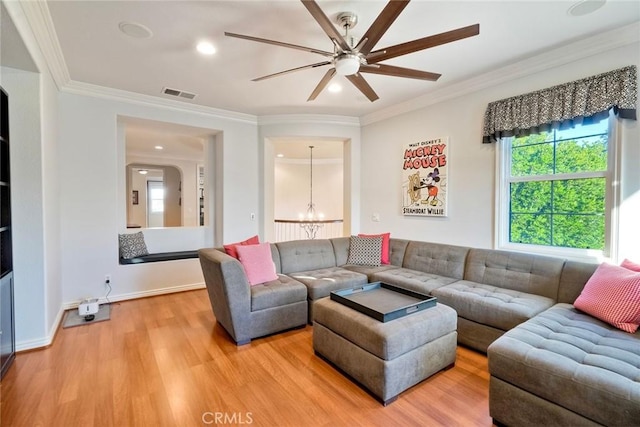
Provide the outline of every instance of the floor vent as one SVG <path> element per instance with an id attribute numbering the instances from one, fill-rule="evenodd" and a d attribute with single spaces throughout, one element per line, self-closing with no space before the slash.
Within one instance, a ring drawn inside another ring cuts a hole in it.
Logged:
<path id="1" fill-rule="evenodd" d="M 161 92 L 167 95 L 179 97 L 189 99 L 194 99 L 196 96 L 196 94 L 169 88 L 165 87 Z"/>

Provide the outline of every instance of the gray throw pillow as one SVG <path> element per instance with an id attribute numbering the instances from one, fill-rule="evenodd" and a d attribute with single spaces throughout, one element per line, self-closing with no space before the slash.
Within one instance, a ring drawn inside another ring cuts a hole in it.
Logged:
<path id="1" fill-rule="evenodd" d="M 129 259 L 144 255 L 148 255 L 149 253 L 145 242 L 143 233 L 141 232 L 126 234 L 118 234 L 119 242 L 120 257 L 124 259 Z"/>
<path id="2" fill-rule="evenodd" d="M 371 237 L 367 237 L 351 236 L 349 254 L 347 262 L 349 264 L 372 266 L 381 266 L 381 256 L 383 236 Z"/>

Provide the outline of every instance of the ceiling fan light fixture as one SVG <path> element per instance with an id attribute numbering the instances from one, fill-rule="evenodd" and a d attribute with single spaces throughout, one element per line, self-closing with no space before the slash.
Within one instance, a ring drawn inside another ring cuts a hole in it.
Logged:
<path id="1" fill-rule="evenodd" d="M 336 83 L 334 83 L 328 86 L 328 88 L 329 92 L 334 93 L 338 93 L 342 91 L 342 87 L 338 84 Z"/>
<path id="2" fill-rule="evenodd" d="M 347 76 L 355 74 L 359 71 L 360 65 L 360 60 L 357 55 L 349 54 L 345 54 L 336 59 L 335 64 L 336 73 L 343 76 Z"/>

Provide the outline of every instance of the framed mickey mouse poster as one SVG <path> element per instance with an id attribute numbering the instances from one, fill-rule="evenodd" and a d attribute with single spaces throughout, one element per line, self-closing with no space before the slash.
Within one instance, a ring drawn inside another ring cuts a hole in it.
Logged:
<path id="1" fill-rule="evenodd" d="M 448 149 L 449 143 L 448 138 L 442 137 L 411 143 L 404 147 L 402 163 L 402 215 L 447 217 L 447 201 Z"/>

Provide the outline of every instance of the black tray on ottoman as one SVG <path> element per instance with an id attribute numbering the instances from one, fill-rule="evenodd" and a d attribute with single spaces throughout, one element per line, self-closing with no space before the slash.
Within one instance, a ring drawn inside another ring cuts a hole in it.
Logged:
<path id="1" fill-rule="evenodd" d="M 386 322 L 392 320 L 432 307 L 436 306 L 437 298 L 432 296 L 416 292 L 393 285 L 381 282 L 374 282 L 367 285 L 331 292 L 330 297 L 333 300 L 349 307 L 382 322 Z"/>

